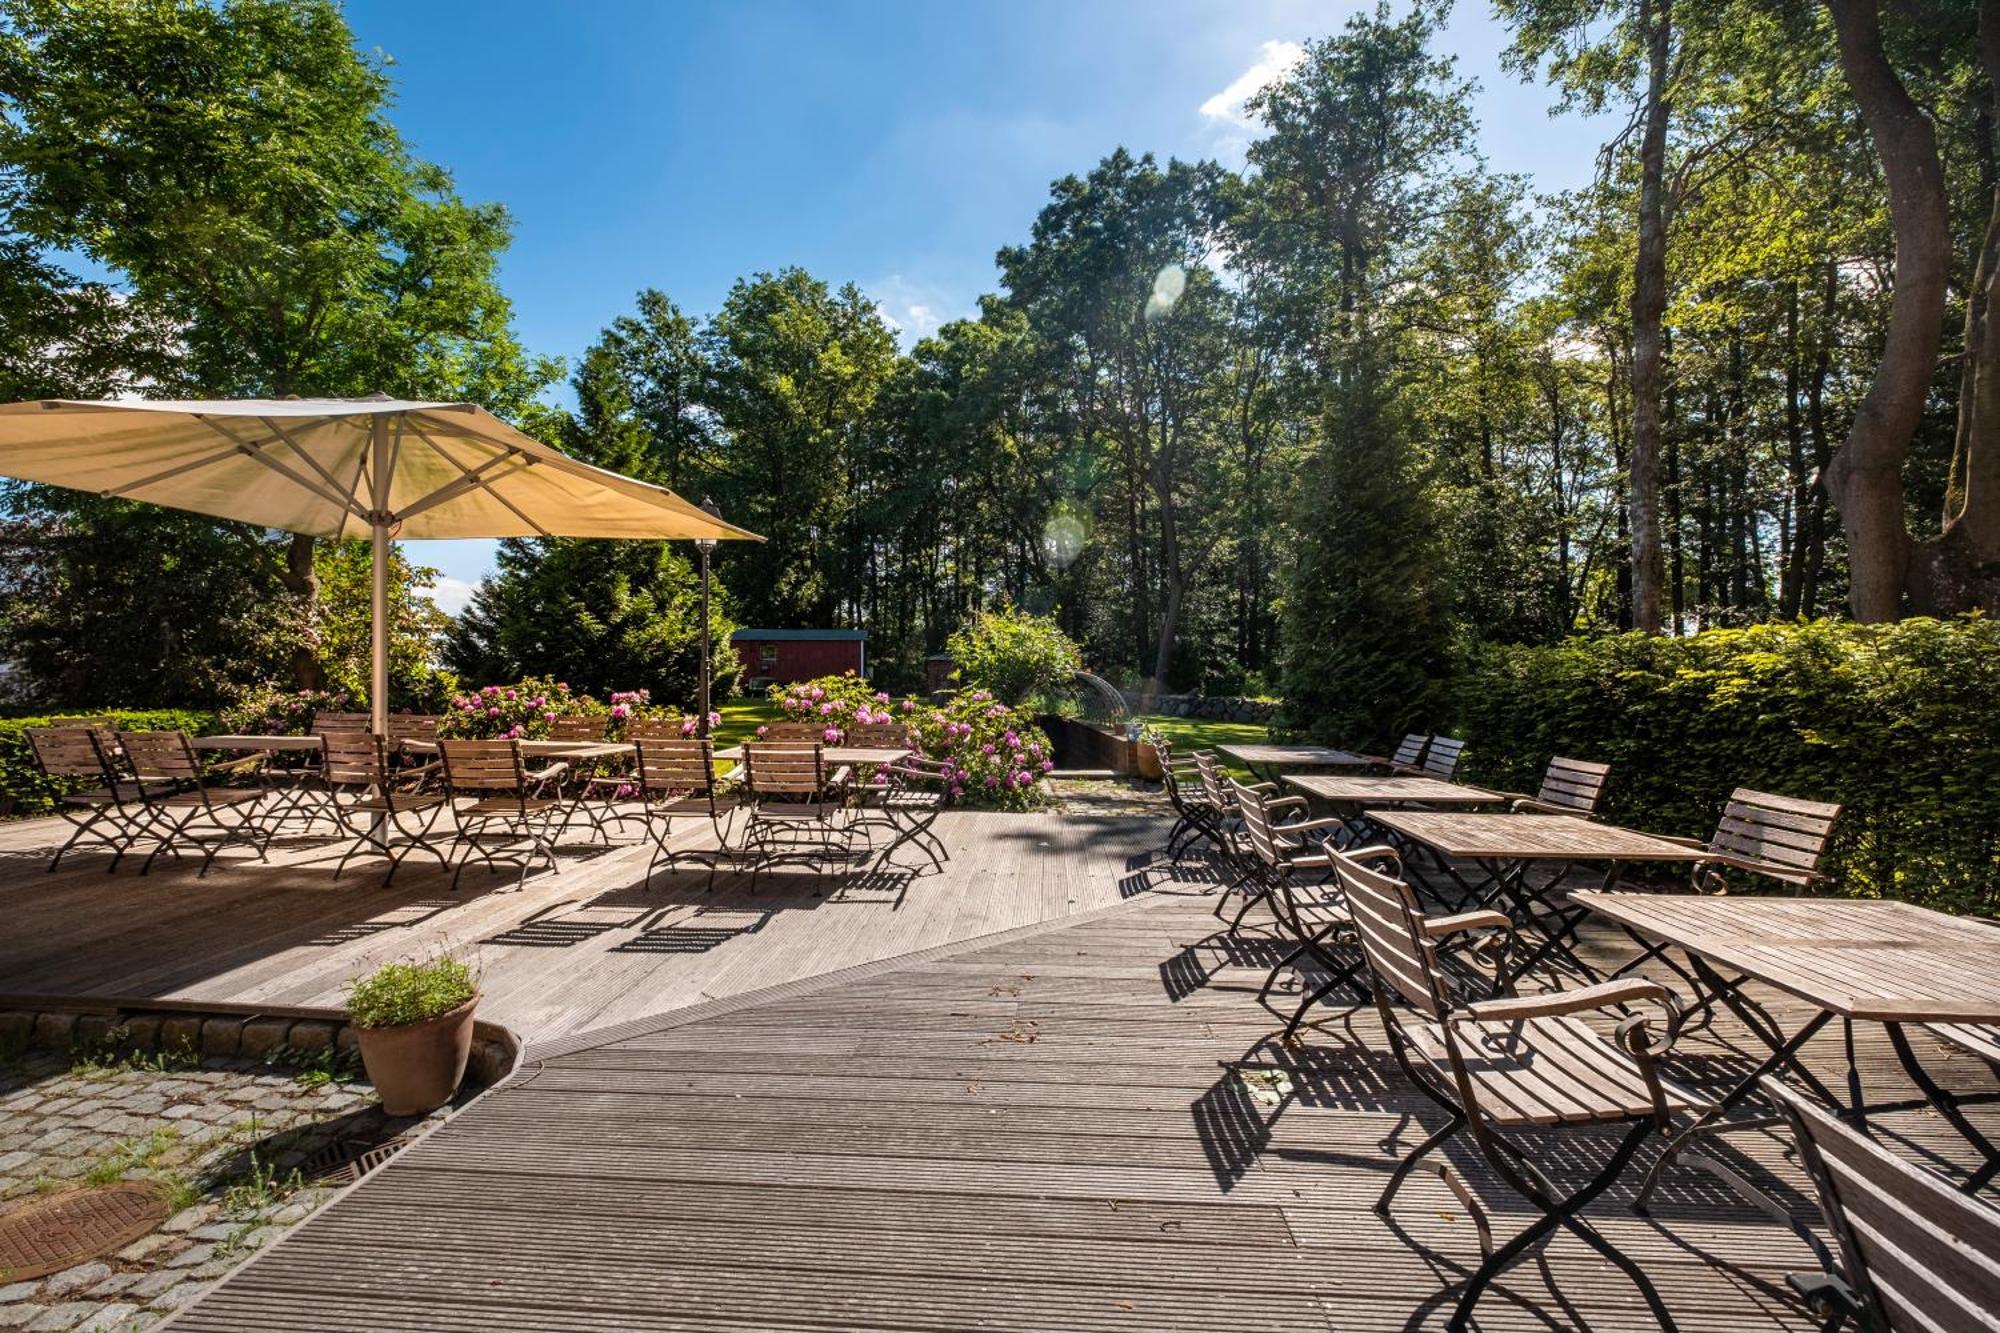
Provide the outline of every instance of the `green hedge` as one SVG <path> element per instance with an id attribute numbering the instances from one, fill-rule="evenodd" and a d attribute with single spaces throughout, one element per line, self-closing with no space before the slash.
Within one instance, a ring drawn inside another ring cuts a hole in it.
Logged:
<path id="1" fill-rule="evenodd" d="M 217 716 L 209 712 L 168 709 L 141 710 L 103 708 L 67 710 L 55 715 L 0 718 L 0 816 L 25 816 L 43 814 L 52 810 L 59 789 L 39 774 L 25 730 L 50 725 L 56 717 L 113 716 L 121 728 L 130 730 L 183 729 L 192 734 L 208 734 L 220 730 Z"/>
<path id="2" fill-rule="evenodd" d="M 1531 791 L 1553 753 L 1612 764 L 1603 813 L 1614 822 L 1665 833 L 1707 837 L 1730 790 L 1739 785 L 1845 806 L 1828 866 L 1836 890 L 1853 895 L 1893 897 L 1960 912 L 2000 915 L 2000 622 L 1975 618 L 1868 626 L 1825 621 L 1712 631 L 1681 639 L 1626 635 L 1543 648 L 1488 648 L 1477 656 L 1458 693 L 1468 780 Z"/>

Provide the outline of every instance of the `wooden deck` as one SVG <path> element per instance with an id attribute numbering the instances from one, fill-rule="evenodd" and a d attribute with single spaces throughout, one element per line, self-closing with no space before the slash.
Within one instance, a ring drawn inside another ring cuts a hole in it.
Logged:
<path id="1" fill-rule="evenodd" d="M 1116 904 L 547 1043 L 510 1084 L 484 1097 L 229 1279 L 178 1321 L 187 1330 L 341 1329 L 1132 1330 L 1404 1330 L 1442 1327 L 1451 1288 L 1478 1260 L 1474 1227 L 1442 1183 L 1420 1173 L 1385 1220 L 1370 1209 L 1395 1159 L 1438 1121 L 1382 1053 L 1372 1013 L 1335 1014 L 1294 1049 L 1273 1044 L 1274 1019 L 1252 996 L 1272 946 L 1256 932 L 1217 935 L 1204 885 L 1125 867 L 1089 830 L 1070 859 L 1103 879 L 1076 899 Z M 1809 1264 L 1804 1246 L 1698 1174 L 1676 1172 L 1648 1221 L 1627 1211 L 1631 1189 L 1619 1187 L 1591 1213 L 1613 1241 L 1647 1265 L 1687 1333 L 1815 1327 L 1785 1292 L 1784 1275 Z M 1623 1278 L 1574 1239 L 1560 1234 L 1540 1260 L 1515 1268 L 1479 1307 L 1484 1330 L 1645 1330 L 1656 1326 Z M 1741 1067 L 1725 1029 L 1690 1041 L 1675 1061 L 1681 1076 L 1710 1084 Z M 1731 1144 L 1749 1169 L 1774 1173 L 1797 1209 L 1801 1180 L 1776 1138 L 1751 1131 Z M 1904 1152 L 1950 1164 L 1954 1149 L 1933 1118 L 1911 1115 L 1880 1127 Z M 1469 1151 L 1453 1153 L 1505 1236 L 1527 1220 Z M 1561 1178 L 1607 1148 L 1605 1139 L 1573 1134 L 1551 1139 L 1544 1165 Z M 1894 1088 L 1877 1034 L 1858 1031 L 1860 1062 L 1873 1088 Z M 1948 1086 L 1991 1086 L 1983 1064 L 1938 1056 Z M 1136 872 L 1152 891 L 1125 902 L 1116 881 Z M 1835 1068 L 1841 1045 L 1832 1032 L 1812 1056 Z M 1259 1095 L 1276 1069 L 1293 1084 L 1281 1099 Z M 1029 859 L 995 871 L 1018 876 L 1039 864 Z"/>
<path id="2" fill-rule="evenodd" d="M 164 859 L 142 879 L 135 859 L 107 875 L 108 855 L 73 854 L 54 875 L 43 868 L 68 829 L 53 818 L 0 825 L 0 993 L 145 998 L 299 1006 L 338 1006 L 346 982 L 383 961 L 447 951 L 473 962 L 481 974 L 481 1017 L 506 1024 L 528 1044 L 865 962 L 1104 906 L 1135 888 L 1125 864 L 1158 841 L 1154 820 L 1118 807 L 1100 815 L 946 813 L 936 827 L 954 853 L 944 874 L 884 872 L 834 880 L 796 871 L 764 876 L 753 892 L 745 875 L 690 868 L 644 880 L 652 846 L 632 839 L 608 850 L 574 833 L 562 850 L 560 874 L 538 874 L 517 892 L 514 877 L 469 869 L 456 893 L 434 863 L 412 858 L 387 890 L 380 886 L 381 862 L 357 860 L 338 882 L 331 878 L 342 844 L 296 837 L 273 846 L 269 866 L 229 850 L 205 879 Z M 704 826 L 690 841 L 713 840 Z"/>

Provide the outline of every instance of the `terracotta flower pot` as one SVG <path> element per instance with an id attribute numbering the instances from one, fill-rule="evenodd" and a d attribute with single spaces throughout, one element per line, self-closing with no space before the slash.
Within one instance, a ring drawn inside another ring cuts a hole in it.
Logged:
<path id="1" fill-rule="evenodd" d="M 457 1090 L 468 1064 L 477 994 L 461 1006 L 429 1020 L 401 1026 L 356 1029 L 363 1064 L 387 1114 L 398 1117 L 424 1115 L 449 1101 Z"/>
<path id="2" fill-rule="evenodd" d="M 1152 743 L 1141 741 L 1136 744 L 1136 751 L 1138 775 L 1144 781 L 1162 781 L 1164 775 L 1157 748 Z"/>

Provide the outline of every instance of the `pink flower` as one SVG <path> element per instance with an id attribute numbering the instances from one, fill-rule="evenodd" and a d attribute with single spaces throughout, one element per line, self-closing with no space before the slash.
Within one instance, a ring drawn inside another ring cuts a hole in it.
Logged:
<path id="1" fill-rule="evenodd" d="M 910 699 L 905 699 L 901 705 L 902 710 L 906 712 L 913 710 L 915 706 L 914 700 Z"/>
<path id="2" fill-rule="evenodd" d="M 544 712 L 543 716 L 545 721 L 553 721 L 558 714 L 553 710 L 549 710 Z"/>
<path id="3" fill-rule="evenodd" d="M 815 685 L 810 688 L 809 693 L 809 698 L 816 700 L 823 698 L 825 692 L 822 687 Z"/>
<path id="4" fill-rule="evenodd" d="M 1045 759 L 1041 761 L 1040 767 L 1041 771 L 1046 772 L 1052 771 L 1054 767 L 1053 760 Z"/>
<path id="5" fill-rule="evenodd" d="M 874 701 L 881 704 L 886 704 L 890 702 L 890 696 L 885 692 L 877 692 L 874 696 Z"/>
<path id="6" fill-rule="evenodd" d="M 711 728 L 721 725 L 722 720 L 722 715 L 716 711 L 711 711 L 708 715 L 708 723 Z"/>
<path id="7" fill-rule="evenodd" d="M 611 716 L 616 719 L 624 719 L 630 715 L 630 708 L 626 705 L 621 703 L 615 706 L 611 709 Z"/>
<path id="8" fill-rule="evenodd" d="M 501 710 L 497 707 L 489 707 L 487 710 L 487 717 L 498 718 L 500 715 Z"/>
<path id="9" fill-rule="evenodd" d="M 819 711 L 822 715 L 830 715 L 836 711 L 835 705 L 831 702 L 820 704 Z"/>
<path id="10" fill-rule="evenodd" d="M 768 733 L 768 725 L 759 725 L 756 729 L 756 735 L 761 739 Z"/>
<path id="11" fill-rule="evenodd" d="M 697 728 L 697 724 L 695 719 L 690 718 L 683 721 L 681 727 L 681 734 L 685 737 L 690 737 L 695 735 Z"/>
<path id="12" fill-rule="evenodd" d="M 990 756 L 996 754 L 994 743 L 988 742 L 981 745 L 981 752 L 986 755 Z"/>

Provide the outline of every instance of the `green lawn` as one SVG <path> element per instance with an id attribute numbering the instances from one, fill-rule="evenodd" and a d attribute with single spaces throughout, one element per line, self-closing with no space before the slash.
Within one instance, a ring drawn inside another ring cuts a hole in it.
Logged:
<path id="1" fill-rule="evenodd" d="M 777 704 L 766 698 L 741 698 L 722 703 L 717 709 L 723 719 L 714 732 L 712 737 L 718 749 L 726 748 L 754 738 L 757 726 L 781 719 L 782 711 Z"/>
<path id="2" fill-rule="evenodd" d="M 1233 743 L 1260 743 L 1268 740 L 1268 728 L 1261 724 L 1218 721 L 1156 715 L 1139 715 L 1139 722 L 1164 734 L 1177 754 Z M 1240 767 L 1225 763 L 1224 768 L 1246 781 L 1252 776 Z"/>

